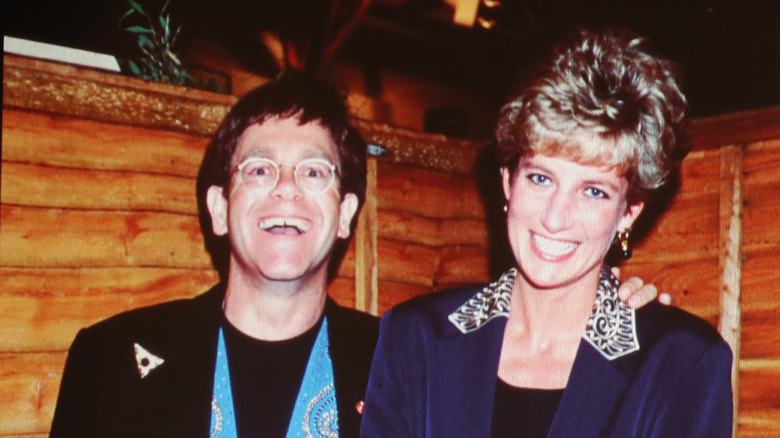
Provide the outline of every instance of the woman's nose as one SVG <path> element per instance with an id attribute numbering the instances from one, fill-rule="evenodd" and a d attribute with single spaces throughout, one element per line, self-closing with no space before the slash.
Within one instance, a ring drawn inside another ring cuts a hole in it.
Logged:
<path id="1" fill-rule="evenodd" d="M 548 197 L 542 213 L 542 223 L 548 232 L 554 234 L 567 229 L 570 225 L 576 214 L 574 206 L 576 204 L 570 195 L 560 190 L 557 190 Z"/>

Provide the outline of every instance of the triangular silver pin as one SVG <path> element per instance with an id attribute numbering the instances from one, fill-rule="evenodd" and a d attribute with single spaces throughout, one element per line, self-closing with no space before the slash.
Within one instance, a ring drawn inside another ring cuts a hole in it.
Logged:
<path id="1" fill-rule="evenodd" d="M 164 359 L 161 358 L 154 355 L 137 343 L 135 343 L 134 346 L 135 357 L 139 374 L 141 378 L 145 378 L 149 373 L 151 371 L 164 363 Z"/>

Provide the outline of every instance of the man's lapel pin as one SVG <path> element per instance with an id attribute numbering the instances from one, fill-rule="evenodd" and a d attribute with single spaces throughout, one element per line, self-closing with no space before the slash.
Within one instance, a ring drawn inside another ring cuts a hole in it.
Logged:
<path id="1" fill-rule="evenodd" d="M 161 358 L 154 355 L 137 343 L 135 343 L 134 346 L 135 357 L 139 374 L 141 378 L 145 378 L 149 373 L 151 371 L 164 363 L 164 359 Z"/>

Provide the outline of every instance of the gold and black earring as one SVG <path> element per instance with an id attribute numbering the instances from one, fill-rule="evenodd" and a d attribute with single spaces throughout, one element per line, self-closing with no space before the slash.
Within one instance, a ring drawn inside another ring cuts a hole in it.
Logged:
<path id="1" fill-rule="evenodd" d="M 620 246 L 622 259 L 626 260 L 632 256 L 629 239 L 630 237 L 630 232 L 628 229 L 618 233 L 617 238 Z"/>

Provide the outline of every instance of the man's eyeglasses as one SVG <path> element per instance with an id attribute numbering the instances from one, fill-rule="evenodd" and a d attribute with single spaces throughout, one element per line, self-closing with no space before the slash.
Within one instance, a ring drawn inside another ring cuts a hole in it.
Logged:
<path id="1" fill-rule="evenodd" d="M 293 167 L 293 172 L 296 183 L 301 190 L 311 194 L 321 194 L 334 186 L 335 176 L 337 171 L 337 167 L 324 158 L 309 158 L 301 161 Z M 258 157 L 250 157 L 238 165 L 235 174 L 237 178 L 237 183 L 246 187 L 266 191 L 272 191 L 278 183 L 280 176 L 280 169 L 282 165 L 268 158 Z"/>

